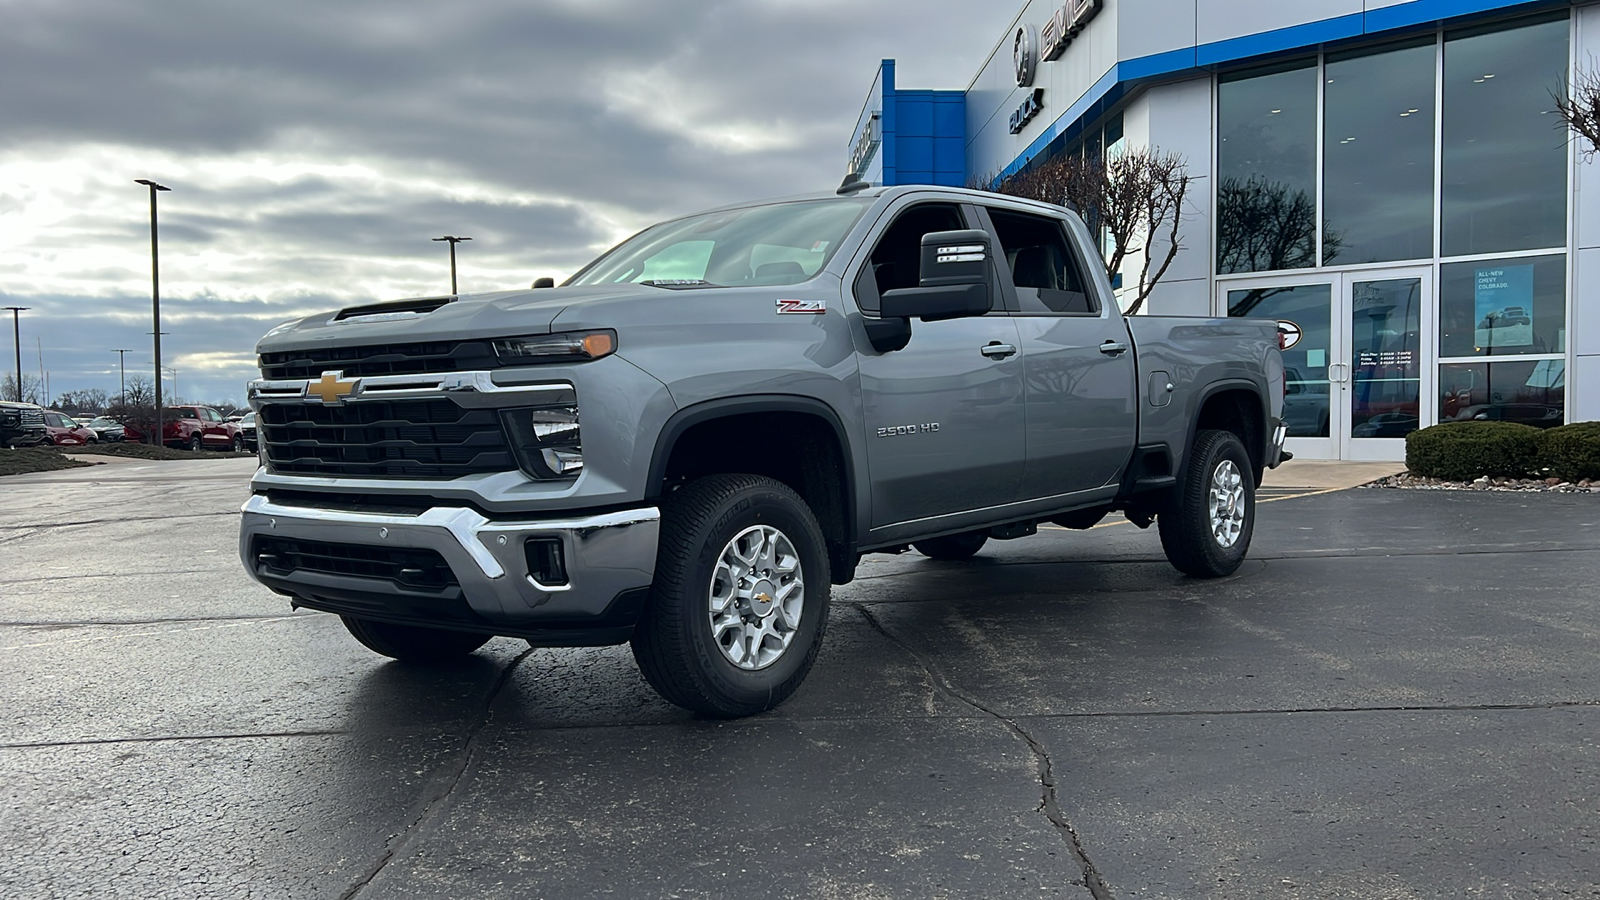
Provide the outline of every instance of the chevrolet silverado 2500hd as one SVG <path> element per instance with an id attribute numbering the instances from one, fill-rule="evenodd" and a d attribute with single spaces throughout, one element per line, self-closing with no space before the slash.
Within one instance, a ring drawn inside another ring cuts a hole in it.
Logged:
<path id="1" fill-rule="evenodd" d="M 1237 569 L 1252 540 L 1255 486 L 1283 456 L 1283 371 L 1275 323 L 1246 319 L 1122 317 L 1086 226 L 1063 208 L 967 190 L 856 185 L 834 194 L 730 207 L 653 226 L 600 257 L 558 287 L 358 306 L 285 323 L 259 341 L 260 379 L 249 386 L 263 460 L 243 510 L 240 552 L 251 575 L 300 606 L 336 613 L 359 642 L 396 659 L 431 660 L 470 653 L 496 634 L 550 647 L 630 643 L 646 679 L 671 702 L 714 716 L 750 715 L 781 703 L 805 678 L 822 640 L 831 585 L 849 583 L 862 553 L 916 549 L 939 560 L 971 557 L 989 540 L 1023 537 L 1045 522 L 1082 530 L 1117 510 L 1144 528 L 1155 522 L 1167 559 L 1191 577 L 1220 577 Z"/>

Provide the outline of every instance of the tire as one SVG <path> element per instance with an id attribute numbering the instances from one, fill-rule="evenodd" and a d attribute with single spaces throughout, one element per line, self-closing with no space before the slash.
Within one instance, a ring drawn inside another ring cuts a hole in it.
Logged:
<path id="1" fill-rule="evenodd" d="M 1231 432 L 1207 429 L 1197 434 L 1180 486 L 1181 491 L 1157 517 L 1158 532 L 1168 561 L 1181 572 L 1197 578 L 1215 578 L 1232 574 L 1242 564 L 1252 539 L 1255 514 L 1255 487 L 1252 463 L 1241 440 Z M 1218 505 L 1215 515 L 1212 508 L 1214 498 Z"/>
<path id="2" fill-rule="evenodd" d="M 811 510 L 793 490 L 772 478 L 750 475 L 715 475 L 691 481 L 663 502 L 657 562 L 650 597 L 631 639 L 632 651 L 647 682 L 669 702 L 698 713 L 725 719 L 753 715 L 778 706 L 797 689 L 813 665 L 823 638 L 831 588 L 829 563 L 821 530 Z M 748 569 L 736 563 L 740 555 L 760 554 Z M 780 570 L 774 579 L 763 561 Z M 786 559 L 791 571 L 781 571 Z M 794 586 L 786 598 L 784 586 Z"/>
<path id="3" fill-rule="evenodd" d="M 232 453 L 238 453 L 242 452 L 244 444 L 243 439 L 240 435 L 236 434 L 232 437 L 231 446 Z"/>
<path id="4" fill-rule="evenodd" d="M 989 534 L 979 531 L 943 536 L 915 542 L 911 545 L 919 552 L 935 560 L 954 561 L 969 559 L 985 546 Z"/>
<path id="5" fill-rule="evenodd" d="M 192 452 L 198 452 L 202 450 L 203 444 L 201 435 L 195 433 L 189 441 L 188 449 Z"/>
<path id="6" fill-rule="evenodd" d="M 354 638 L 373 652 L 405 662 L 422 663 L 436 663 L 454 660 L 472 653 L 491 639 L 491 635 L 415 626 L 402 625 L 341 615 L 342 622 Z"/>

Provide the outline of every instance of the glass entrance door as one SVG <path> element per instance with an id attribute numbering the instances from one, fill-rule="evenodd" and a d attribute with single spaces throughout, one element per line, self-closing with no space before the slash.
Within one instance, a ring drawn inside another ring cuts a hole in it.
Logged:
<path id="1" fill-rule="evenodd" d="M 1431 346 L 1424 338 L 1433 328 L 1431 268 L 1391 268 L 1362 272 L 1229 280 L 1218 285 L 1223 314 L 1233 317 L 1266 318 L 1278 321 L 1288 345 L 1284 351 L 1286 382 L 1284 418 L 1289 430 L 1288 448 L 1301 459 L 1404 460 L 1404 436 L 1434 418 L 1436 406 L 1431 375 Z"/>
<path id="2" fill-rule="evenodd" d="M 1433 419 L 1435 402 L 1426 334 L 1432 334 L 1432 269 L 1395 269 L 1344 275 L 1342 314 L 1347 351 L 1330 376 L 1338 386 L 1339 404 L 1348 411 L 1348 427 L 1341 433 L 1340 459 L 1402 462 L 1405 456 L 1404 437 Z"/>
<path id="3" fill-rule="evenodd" d="M 1342 358 L 1342 343 L 1334 326 L 1337 302 L 1342 295 L 1342 284 L 1338 278 L 1325 275 L 1231 281 L 1220 286 L 1223 315 L 1277 320 L 1289 343 L 1283 353 L 1286 380 L 1283 417 L 1288 427 L 1287 449 L 1302 459 L 1338 459 L 1341 452 L 1339 438 L 1346 428 L 1342 412 L 1335 402 L 1339 390 L 1332 379 L 1334 363 Z"/>

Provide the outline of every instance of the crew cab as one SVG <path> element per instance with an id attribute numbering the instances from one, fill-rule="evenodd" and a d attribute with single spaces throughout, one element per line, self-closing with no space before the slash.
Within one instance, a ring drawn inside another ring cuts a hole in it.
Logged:
<path id="1" fill-rule="evenodd" d="M 729 207 L 649 227 L 585 267 L 559 287 L 350 307 L 280 324 L 257 344 L 262 377 L 249 386 L 263 458 L 243 510 L 239 551 L 248 573 L 298 606 L 339 614 L 354 638 L 385 656 L 426 662 L 470 653 L 496 634 L 547 647 L 630 643 L 644 676 L 667 700 L 711 716 L 747 716 L 781 703 L 805 678 L 822 640 L 831 585 L 851 582 L 862 554 L 917 550 L 936 559 L 962 559 L 1048 523 L 1085 530 L 1115 511 L 1158 532 L 1165 555 L 1182 573 L 1207 579 L 1235 572 L 1252 541 L 1255 491 L 1265 469 L 1282 461 L 1284 373 L 1274 321 L 1122 316 L 1085 224 L 1065 208 L 980 192 L 928 187 L 878 188 L 855 182 L 832 194 Z"/>
<path id="2" fill-rule="evenodd" d="M 168 446 L 198 451 L 203 449 L 240 451 L 243 447 L 239 424 L 226 421 L 224 416 L 215 409 L 207 406 L 184 405 L 164 408 L 162 414 L 163 443 Z M 143 436 L 136 426 L 126 425 L 125 430 L 127 440 L 143 441 Z"/>

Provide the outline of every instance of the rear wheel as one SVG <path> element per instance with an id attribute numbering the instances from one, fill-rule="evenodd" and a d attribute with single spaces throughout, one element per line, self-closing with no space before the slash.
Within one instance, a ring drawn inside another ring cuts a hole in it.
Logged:
<path id="1" fill-rule="evenodd" d="M 1156 518 L 1164 552 L 1173 566 L 1188 575 L 1203 578 L 1221 577 L 1235 572 L 1245 557 L 1253 535 L 1255 492 L 1252 463 L 1241 440 L 1231 432 L 1216 430 L 1199 431 L 1186 466 L 1180 494 Z"/>
<path id="2" fill-rule="evenodd" d="M 969 559 L 985 546 L 989 535 L 985 532 L 975 531 L 960 534 L 950 535 L 914 542 L 912 546 L 921 553 L 933 559 L 951 561 Z"/>
<path id="3" fill-rule="evenodd" d="M 777 706 L 798 688 L 815 660 L 824 630 L 830 590 L 829 567 L 822 532 L 806 503 L 791 489 L 772 478 L 750 475 L 715 475 L 692 481 L 669 496 L 663 504 L 657 564 L 649 601 L 630 642 L 646 680 L 668 701 L 701 714 L 729 718 L 751 715 Z"/>
<path id="4" fill-rule="evenodd" d="M 374 652 L 406 662 L 433 663 L 451 660 L 470 654 L 491 639 L 490 635 L 397 624 L 341 615 L 341 620 L 349 632 L 362 644 Z"/>
<path id="5" fill-rule="evenodd" d="M 189 450 L 192 452 L 199 452 L 202 448 L 203 443 L 201 435 L 197 434 L 194 434 L 189 441 Z"/>

